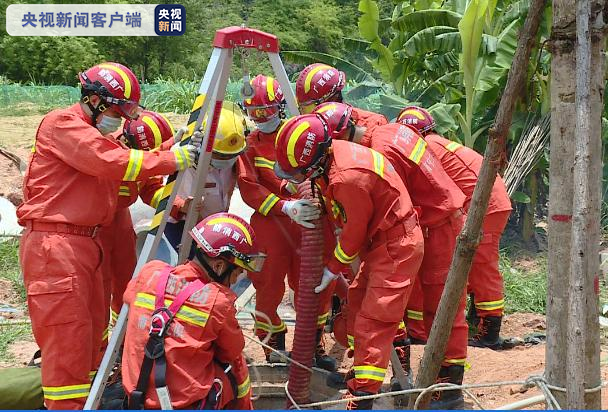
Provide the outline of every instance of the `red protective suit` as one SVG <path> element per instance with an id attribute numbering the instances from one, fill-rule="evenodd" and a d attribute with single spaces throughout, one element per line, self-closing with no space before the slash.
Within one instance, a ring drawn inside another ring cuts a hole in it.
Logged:
<path id="1" fill-rule="evenodd" d="M 176 315 L 165 338 L 166 380 L 173 407 L 177 409 L 197 409 L 197 403 L 206 397 L 215 378 L 222 379 L 224 389 L 218 407 L 222 409 L 252 409 L 250 383 L 247 365 L 242 353 L 245 344 L 243 335 L 236 318 L 235 301 L 237 296 L 227 287 L 210 280 L 205 271 L 196 262 L 188 262 L 173 269 L 167 283 L 164 304 L 169 305 L 180 291 L 190 282 L 200 278 L 205 285 L 202 290 L 194 293 L 184 304 Z M 124 300 L 131 307 L 125 339 L 122 366 L 123 385 L 128 397 L 137 386 L 146 344 L 149 338 L 150 319 L 154 309 L 156 293 L 156 284 L 161 273 L 167 266 L 166 262 L 152 261 L 144 266 L 136 279 L 130 282 L 124 295 Z M 151 374 L 145 401 L 146 409 L 159 409 L 160 405 Z M 237 393 L 233 392 L 228 378 L 217 362 L 232 364 L 231 372 L 236 379 Z"/>
<path id="2" fill-rule="evenodd" d="M 265 317 L 256 317 L 256 334 L 262 338 L 269 332 L 275 333 L 285 331 L 287 327 L 276 312 L 285 292 L 284 281 L 286 274 L 290 288 L 297 293 L 299 281 L 300 260 L 297 252 L 301 241 L 301 228 L 281 211 L 284 204 L 295 191 L 295 186 L 289 184 L 285 186 L 283 181 L 276 176 L 273 169 L 276 157 L 275 144 L 276 133 L 268 135 L 256 130 L 247 137 L 247 151 L 238 158 L 237 166 L 238 174 L 238 186 L 243 200 L 256 211 L 251 218 L 251 224 L 256 234 L 256 239 L 261 249 L 267 256 L 263 269 L 256 273 L 249 271 L 248 275 L 256 289 L 256 310 L 265 313 L 270 319 L 273 325 L 269 325 Z M 329 314 L 331 291 L 328 290 L 319 296 L 321 301 L 318 322 L 319 328 L 323 327 Z M 335 242 L 328 224 L 326 225 L 325 249 L 331 251 Z M 293 193 L 288 193 L 285 187 L 289 188 Z"/>
<path id="3" fill-rule="evenodd" d="M 418 276 L 422 286 L 423 306 L 416 307 L 408 302 L 408 311 L 423 312 L 425 330 L 429 332 L 445 284 L 455 246 L 457 236 L 464 222 L 463 208 L 465 196 L 443 169 L 439 161 L 428 148 L 426 141 L 413 129 L 396 123 L 375 128 L 371 139 L 363 139 L 361 143 L 385 155 L 391 163 L 409 191 L 413 204 L 421 209 L 422 213 L 420 221 L 425 237 L 424 246 L 424 257 Z M 464 364 L 466 358 L 468 326 L 465 320 L 464 311 L 466 303 L 464 292 L 449 339 L 444 364 Z M 414 328 L 408 317 L 408 328 Z"/>
<path id="4" fill-rule="evenodd" d="M 512 210 L 511 202 L 504 183 L 501 177 L 497 177 L 491 193 L 485 218 L 482 227 L 483 237 L 474 257 L 471 270 L 469 274 L 468 291 L 474 294 L 477 313 L 479 317 L 492 316 L 502 316 L 504 309 L 504 289 L 503 278 L 499 271 L 499 242 Z M 446 172 L 464 193 L 466 197 L 465 210 L 469 208 L 473 192 L 481 167 L 483 156 L 471 149 L 433 133 L 424 137 L 431 149 L 440 160 Z"/>
<path id="5" fill-rule="evenodd" d="M 342 229 L 339 239 L 327 266 L 334 273 L 347 273 L 351 263 L 360 255 L 361 266 L 348 290 L 348 307 L 347 328 L 350 343 L 354 348 L 354 379 L 349 380 L 348 385 L 352 391 L 378 392 L 382 384 L 390 356 L 393 340 L 403 316 L 413 280 L 421 264 L 423 252 L 423 238 L 409 195 L 401 180 L 384 156 L 368 148 L 350 142 L 333 140 L 332 155 L 329 161 L 328 184 L 322 178 L 318 179 L 325 201 L 325 207 L 333 222 Z"/>
<path id="6" fill-rule="evenodd" d="M 42 381 L 46 407 L 50 409 L 81 409 L 89 392 L 91 372 L 95 370 L 106 319 L 104 305 L 101 244 L 96 236 L 99 225 L 108 225 L 114 219 L 120 180 L 141 180 L 155 175 L 170 174 L 176 170 L 175 155 L 169 152 L 144 153 L 138 150 L 124 150 L 118 142 L 102 136 L 83 112 L 78 103 L 69 108 L 53 111 L 44 117 L 38 129 L 34 149 L 23 184 L 24 202 L 17 210 L 18 222 L 27 228 L 21 240 L 20 255 L 33 333 L 43 354 Z M 77 337 L 78 345 L 71 339 L 65 336 Z"/>
<path id="7" fill-rule="evenodd" d="M 360 109 L 353 107 L 351 117 L 357 126 L 366 127 L 365 136 L 369 137 L 377 126 L 382 126 L 388 124 L 386 117 L 380 114 Z"/>

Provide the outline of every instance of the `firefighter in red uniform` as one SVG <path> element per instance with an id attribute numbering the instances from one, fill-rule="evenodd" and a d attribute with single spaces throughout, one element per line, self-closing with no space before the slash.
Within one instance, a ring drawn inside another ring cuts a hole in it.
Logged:
<path id="1" fill-rule="evenodd" d="M 154 209 L 157 207 L 164 188 L 163 176 L 153 176 L 142 182 L 123 181 L 119 187 L 117 208 L 114 219 L 109 226 L 105 226 L 100 230 L 99 237 L 103 246 L 105 278 L 110 280 L 105 283 L 110 287 L 112 320 L 115 320 L 122 306 L 122 297 L 127 285 L 131 278 L 137 262 L 136 249 L 136 239 L 129 210 L 129 206 L 136 202 L 139 197 Z M 187 129 L 183 128 L 179 129 L 174 137 L 174 129 L 170 121 L 166 117 L 159 113 L 144 110 L 137 119 L 129 119 L 125 122 L 122 132 L 117 138 L 129 148 L 148 151 L 153 149 L 162 150 L 169 150 L 174 143 L 179 142 Z M 187 212 L 191 198 L 185 199 L 178 196 L 175 200 L 171 214 L 177 219 Z M 107 336 L 107 329 L 104 333 L 104 341 Z"/>
<path id="2" fill-rule="evenodd" d="M 457 237 L 464 222 L 464 213 L 463 208 L 465 196 L 443 169 L 438 159 L 428 150 L 426 142 L 415 130 L 400 124 L 391 124 L 374 128 L 371 138 L 350 120 L 350 106 L 342 103 L 328 103 L 317 108 L 328 121 L 336 139 L 351 139 L 356 143 L 369 147 L 386 156 L 402 180 L 411 196 L 413 204 L 421 209 L 420 223 L 424 234 L 424 258 L 418 275 L 424 298 L 425 330 L 430 330 L 447 277 Z M 455 321 L 450 336 L 438 380 L 456 384 L 462 384 L 466 356 L 468 327 L 464 315 L 466 300 L 463 294 Z M 431 409 L 447 409 L 463 407 L 463 397 L 459 391 L 437 392 L 431 404 Z M 405 340 L 406 348 L 398 351 L 404 370 L 409 374 L 409 341 Z"/>
<path id="3" fill-rule="evenodd" d="M 189 167 L 194 160 L 197 149 L 196 145 L 185 145 L 172 151 L 151 153 L 123 148 L 115 139 L 103 136 L 118 130 L 122 118 L 136 118 L 139 114 L 140 87 L 134 74 L 126 67 L 113 63 L 103 63 L 80 74 L 82 101 L 66 109 L 55 110 L 45 116 L 38 129 L 32 155 L 23 185 L 24 202 L 17 210 L 18 222 L 27 228 L 21 240 L 20 256 L 33 332 L 43 355 L 42 382 L 46 407 L 50 409 L 81 409 L 88 395 L 91 377 L 96 368 L 106 318 L 101 267 L 102 254 L 96 234 L 100 226 L 110 224 L 115 214 L 120 181 L 144 180 L 152 176 L 168 174 Z M 77 337 L 78 343 L 65 337 Z"/>
<path id="4" fill-rule="evenodd" d="M 238 279 L 243 270 L 259 272 L 266 256 L 260 253 L 253 229 L 240 217 L 227 213 L 216 213 L 202 220 L 189 232 L 197 246 L 193 260 L 174 268 L 158 260 L 147 263 L 141 270 L 138 277 L 130 282 L 124 296 L 125 301 L 130 307 L 122 365 L 123 384 L 128 397 L 129 409 L 219 409 L 252 409 L 250 383 L 247 365 L 242 353 L 245 341 L 237 320 L 234 304 L 237 298 L 230 288 Z M 161 353 L 165 355 L 155 358 L 147 355 L 151 353 Z"/>
<path id="5" fill-rule="evenodd" d="M 297 293 L 299 278 L 300 262 L 298 253 L 301 237 L 300 225 L 307 227 L 314 227 L 311 221 L 316 220 L 320 213 L 309 200 L 294 199 L 297 190 L 294 184 L 288 185 L 274 174 L 273 169 L 275 162 L 275 140 L 277 132 L 282 124 L 283 93 L 277 80 L 260 74 L 250 81 L 255 95 L 243 103 L 249 117 L 256 124 L 256 128 L 247 138 L 248 150 L 238 159 L 238 184 L 242 198 L 255 212 L 251 218 L 251 224 L 258 235 L 259 247 L 269 256 L 263 272 L 248 274 L 256 289 L 256 310 L 267 316 L 256 316 L 256 334 L 262 341 L 271 333 L 268 344 L 276 350 L 285 351 L 285 338 L 287 327 L 277 313 L 277 309 L 284 295 L 284 280 L 287 273 L 288 285 Z M 320 312 L 318 320 L 317 347 L 315 354 L 315 362 L 318 367 L 332 371 L 336 370 L 336 361 L 325 353 L 322 336 L 324 326 L 329 314 L 330 289 L 321 298 Z M 285 362 L 281 357 L 265 349 L 267 361 L 274 362 Z M 328 227 L 326 237 L 326 245 L 332 236 Z"/>
<path id="6" fill-rule="evenodd" d="M 310 179 L 320 187 L 320 201 L 324 203 L 326 212 L 335 224 L 342 228 L 334 253 L 324 269 L 322 283 L 314 290 L 318 293 L 341 274 L 348 273 L 349 266 L 359 255 L 362 263 L 348 290 L 348 331 L 354 338 L 354 366 L 347 383 L 350 397 L 377 393 L 382 385 L 396 332 L 402 319 L 413 279 L 421 264 L 423 252 L 423 240 L 417 217 L 407 191 L 398 175 L 384 156 L 374 150 L 348 142 L 331 140 L 327 124 L 320 114 L 307 114 L 290 119 L 281 129 L 277 137 L 277 161 L 274 167 L 278 176 L 298 183 Z M 373 400 L 349 401 L 348 409 L 371 409 Z"/>
<path id="7" fill-rule="evenodd" d="M 504 306 L 504 289 L 503 278 L 499 270 L 499 242 L 512 210 L 509 196 L 502 178 L 497 176 L 490 198 L 486 215 L 482 225 L 483 237 L 474 257 L 468 281 L 468 292 L 472 293 L 474 308 L 478 318 L 478 333 L 468 342 L 472 346 L 500 349 L 512 347 L 508 341 L 499 337 Z M 431 149 L 439 159 L 447 173 L 466 195 L 465 211 L 468 211 L 474 188 L 477 182 L 483 156 L 472 149 L 446 139 L 434 132 L 436 122 L 425 109 L 414 106 L 403 108 L 397 121 L 414 126 L 423 136 Z"/>
<path id="8" fill-rule="evenodd" d="M 325 64 L 319 63 L 315 63 L 304 68 L 300 74 L 296 82 L 296 97 L 298 101 L 301 113 L 310 113 L 320 104 L 326 102 L 343 102 L 342 90 L 346 83 L 346 77 L 345 73 Z M 389 123 L 385 116 L 353 107 L 351 117 L 354 122 L 359 126 L 365 127 L 368 134 L 371 134 L 376 126 L 381 126 Z"/>

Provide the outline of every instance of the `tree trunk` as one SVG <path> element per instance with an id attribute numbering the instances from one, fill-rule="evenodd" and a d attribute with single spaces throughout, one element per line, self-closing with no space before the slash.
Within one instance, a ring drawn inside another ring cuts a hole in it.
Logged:
<path id="1" fill-rule="evenodd" d="M 446 283 L 420 366 L 416 382 L 416 388 L 428 387 L 434 383 L 444 357 L 448 336 L 453 324 L 460 299 L 465 288 L 473 257 L 479 242 L 481 226 L 486 212 L 489 198 L 497 173 L 505 160 L 506 140 L 511 123 L 515 103 L 520 86 L 525 81 L 532 48 L 536 40 L 536 36 L 545 4 L 544 0 L 533 0 L 518 40 L 518 45 L 499 106 L 494 124 L 489 131 L 489 137 L 478 181 L 474 191 L 468 216 L 463 230 L 459 236 Z M 410 399 L 410 409 L 414 407 L 415 396 Z M 428 403 L 428 395 L 422 403 L 422 408 Z"/>
<path id="2" fill-rule="evenodd" d="M 549 173 L 548 253 L 547 318 L 546 377 L 550 384 L 561 387 L 566 387 L 566 337 L 567 325 L 568 299 L 567 288 L 563 285 L 570 272 L 570 262 L 571 222 L 574 189 L 572 180 L 574 153 L 572 138 L 574 131 L 573 115 L 575 111 L 575 45 L 576 13 L 575 0 L 553 0 L 553 19 L 550 49 L 552 54 L 551 81 L 551 127 Z M 565 394 L 561 392 L 553 392 L 559 405 L 565 405 Z"/>

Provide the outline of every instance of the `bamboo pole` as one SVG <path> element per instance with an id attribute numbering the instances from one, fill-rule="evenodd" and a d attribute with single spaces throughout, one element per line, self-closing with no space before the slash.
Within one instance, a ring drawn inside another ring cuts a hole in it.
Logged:
<path id="1" fill-rule="evenodd" d="M 518 40 L 518 45 L 508 77 L 504 93 L 501 99 L 495 121 L 489 132 L 489 138 L 478 180 L 472 198 L 468 216 L 463 229 L 458 238 L 449 273 L 420 366 L 416 382 L 417 389 L 427 387 L 434 383 L 443 360 L 449 334 L 452 327 L 460 299 L 465 288 L 473 257 L 480 239 L 480 231 L 490 195 L 497 173 L 505 161 L 506 139 L 511 123 L 515 102 L 526 78 L 531 51 L 536 40 L 536 36 L 546 0 L 533 0 Z M 414 407 L 415 397 L 410 399 L 410 409 Z M 421 405 L 428 405 L 429 394 Z"/>

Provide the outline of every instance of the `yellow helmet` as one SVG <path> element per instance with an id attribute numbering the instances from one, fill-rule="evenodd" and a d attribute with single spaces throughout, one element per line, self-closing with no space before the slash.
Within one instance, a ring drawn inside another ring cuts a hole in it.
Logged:
<path id="1" fill-rule="evenodd" d="M 229 102 L 224 102 L 221 112 L 215 139 L 213 147 L 213 151 L 220 154 L 229 155 L 237 155 L 244 151 L 246 147 L 245 130 L 246 125 L 244 116 L 241 114 L 241 110 L 235 103 Z M 207 118 L 202 126 L 205 127 Z"/>

